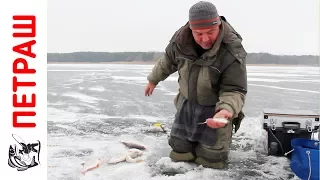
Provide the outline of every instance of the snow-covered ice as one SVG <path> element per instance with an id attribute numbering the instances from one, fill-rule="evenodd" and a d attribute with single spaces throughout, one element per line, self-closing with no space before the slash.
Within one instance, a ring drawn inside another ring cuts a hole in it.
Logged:
<path id="1" fill-rule="evenodd" d="M 222 170 L 207 169 L 191 163 L 173 162 L 168 157 L 170 150 L 167 133 L 150 133 L 145 131 L 154 123 L 163 123 L 170 127 L 174 117 L 175 109 L 173 105 L 173 99 L 178 89 L 177 82 L 177 74 L 173 74 L 165 82 L 161 82 L 150 97 L 144 97 L 144 87 L 147 82 L 146 76 L 152 69 L 152 65 L 98 64 L 53 64 L 48 66 L 48 179 L 89 180 L 181 180 L 208 179 L 223 180 L 227 179 L 246 180 L 252 179 L 275 180 L 298 179 L 291 171 L 288 158 L 267 156 L 265 150 L 266 133 L 262 128 L 262 116 L 261 112 L 263 108 L 294 109 L 304 109 L 320 112 L 320 69 L 316 67 L 294 67 L 248 66 L 248 92 L 246 104 L 244 109 L 246 116 L 238 132 L 233 136 L 228 169 Z M 107 160 L 113 157 L 118 157 L 129 150 L 120 141 L 122 140 L 135 141 L 143 144 L 148 148 L 141 157 L 143 161 L 139 163 L 122 163 L 110 165 L 102 162 L 100 167 L 89 172 L 85 175 L 81 174 L 81 164 L 90 160 L 100 159 Z"/>

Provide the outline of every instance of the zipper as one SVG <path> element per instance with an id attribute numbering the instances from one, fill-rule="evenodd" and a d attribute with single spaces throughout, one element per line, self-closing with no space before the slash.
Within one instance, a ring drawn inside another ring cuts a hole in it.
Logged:
<path id="1" fill-rule="evenodd" d="M 190 62 L 191 61 L 192 62 L 190 68 L 189 67 L 188 78 L 188 83 L 187 81 L 188 85 L 188 90 L 187 88 L 188 97 L 190 97 L 189 91 L 190 89 L 190 75 L 194 65 L 196 63 L 197 59 L 196 60 L 192 60 L 184 57 L 177 57 L 177 59 L 182 59 L 186 60 Z M 204 57 L 202 56 L 198 59 L 204 59 Z"/>
<path id="2" fill-rule="evenodd" d="M 188 83 L 187 87 L 187 91 L 188 97 L 190 97 L 189 92 L 190 86 L 189 88 L 190 84 L 189 81 L 190 83 L 190 74 L 192 73 L 190 73 L 192 69 L 193 65 L 194 65 L 196 60 L 195 61 L 184 57 L 177 57 L 177 59 L 182 59 L 186 60 L 190 62 L 192 62 L 192 63 L 189 69 L 188 76 L 188 82 L 186 83 Z"/>
<path id="3" fill-rule="evenodd" d="M 190 84 L 190 76 L 192 69 L 195 64 L 197 60 L 197 59 L 193 61 L 189 69 L 188 80 L 188 97 L 190 97 L 189 93 L 190 87 L 189 88 Z M 197 97 L 199 95 L 196 94 L 195 96 Z"/>

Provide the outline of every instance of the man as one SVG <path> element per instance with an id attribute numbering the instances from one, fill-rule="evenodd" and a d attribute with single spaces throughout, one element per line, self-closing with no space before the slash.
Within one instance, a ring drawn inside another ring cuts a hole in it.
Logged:
<path id="1" fill-rule="evenodd" d="M 147 78 L 149 82 L 145 89 L 145 95 L 150 96 L 158 83 L 164 80 L 173 73 L 178 71 L 179 75 L 178 81 L 179 87 L 179 92 L 173 101 L 177 111 L 170 135 L 169 144 L 172 148 L 170 158 L 174 161 L 192 161 L 205 167 L 218 168 L 225 168 L 228 157 L 232 134 L 233 126 L 236 132 L 244 116 L 242 112 L 247 91 L 246 52 L 241 44 L 242 38 L 232 27 L 223 16 L 219 16 L 215 6 L 209 2 L 200 1 L 192 6 L 189 11 L 189 21 L 178 30 L 174 34 L 165 50 L 164 56 L 159 60 Z M 209 119 L 206 124 L 197 124 L 205 121 L 209 118 L 215 118 L 222 117 L 228 119 L 230 122 L 226 124 L 220 123 Z"/>

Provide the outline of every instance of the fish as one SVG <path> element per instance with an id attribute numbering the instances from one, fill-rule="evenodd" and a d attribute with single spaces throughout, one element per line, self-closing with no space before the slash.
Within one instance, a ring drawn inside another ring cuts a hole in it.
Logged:
<path id="1" fill-rule="evenodd" d="M 116 164 L 121 162 L 138 163 L 144 161 L 140 159 L 135 159 L 138 157 L 143 155 L 143 151 L 142 151 L 138 149 L 132 148 L 133 149 L 129 149 L 127 153 L 118 158 L 113 158 L 109 159 L 108 164 Z"/>
<path id="2" fill-rule="evenodd" d="M 141 150 L 146 150 L 147 149 L 145 145 L 144 147 L 144 145 L 132 142 L 122 141 L 124 140 L 120 141 L 120 142 L 129 148 L 133 148 Z"/>
<path id="3" fill-rule="evenodd" d="M 93 159 L 88 161 L 84 163 L 82 163 L 83 168 L 82 166 L 81 174 L 82 173 L 84 175 L 88 172 L 98 168 L 100 167 L 102 161 L 100 160 L 102 159 Z"/>
<path id="4" fill-rule="evenodd" d="M 223 118 L 208 118 L 205 122 L 197 123 L 200 124 L 206 124 L 208 120 L 212 120 L 218 122 L 226 124 L 229 122 L 227 119 Z"/>

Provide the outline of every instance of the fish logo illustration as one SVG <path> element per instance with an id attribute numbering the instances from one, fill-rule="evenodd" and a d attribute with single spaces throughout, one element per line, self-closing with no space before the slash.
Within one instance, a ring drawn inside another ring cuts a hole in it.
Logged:
<path id="1" fill-rule="evenodd" d="M 40 164 L 40 160 L 39 160 L 41 144 L 39 140 L 36 141 L 38 142 L 32 143 L 25 143 L 25 142 L 22 138 L 15 134 L 12 134 L 13 139 L 19 144 L 14 144 L 9 146 L 9 150 L 8 165 L 13 168 L 16 168 L 18 172 L 19 171 L 24 171 L 28 169 L 36 166 Z"/>

